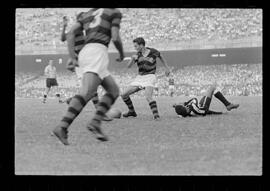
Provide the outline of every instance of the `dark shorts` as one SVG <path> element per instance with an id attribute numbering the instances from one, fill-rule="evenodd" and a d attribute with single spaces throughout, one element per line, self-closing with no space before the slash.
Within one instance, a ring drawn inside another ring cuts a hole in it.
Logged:
<path id="1" fill-rule="evenodd" d="M 203 96 L 200 101 L 199 104 L 199 106 L 204 108 L 207 112 L 208 111 L 210 106 L 211 100 L 209 97 L 205 96 Z"/>
<path id="2" fill-rule="evenodd" d="M 54 86 L 58 86 L 57 80 L 54 78 L 47 78 L 46 81 L 46 87 L 50 88 L 50 87 Z"/>

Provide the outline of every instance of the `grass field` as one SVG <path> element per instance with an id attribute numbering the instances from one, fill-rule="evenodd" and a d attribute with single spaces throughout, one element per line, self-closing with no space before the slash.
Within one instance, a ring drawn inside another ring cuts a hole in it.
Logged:
<path id="1" fill-rule="evenodd" d="M 227 97 L 230 101 L 241 104 L 238 109 L 227 112 L 224 106 L 213 97 L 211 109 L 226 112 L 224 115 L 189 118 L 178 118 L 171 105 L 175 100 L 182 101 L 188 99 L 184 97 L 171 98 L 167 97 L 157 99 L 158 106 L 162 120 L 154 122 L 149 106 L 144 98 L 134 98 L 133 102 L 139 117 L 131 119 L 116 119 L 110 122 L 104 122 L 102 127 L 104 132 L 109 138 L 109 142 L 98 142 L 85 127 L 87 122 L 93 115 L 94 107 L 90 102 L 70 127 L 69 136 L 70 146 L 64 146 L 54 137 L 49 134 L 66 110 L 67 104 L 58 104 L 57 99 L 49 99 L 45 105 L 38 99 L 15 99 L 15 174 L 20 175 L 146 175 L 262 175 L 262 96 L 257 97 Z M 126 112 L 126 107 L 119 98 L 114 106 Z"/>

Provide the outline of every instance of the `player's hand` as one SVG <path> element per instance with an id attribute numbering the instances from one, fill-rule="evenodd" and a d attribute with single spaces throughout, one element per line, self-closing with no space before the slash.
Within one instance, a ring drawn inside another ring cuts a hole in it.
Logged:
<path id="1" fill-rule="evenodd" d="M 119 58 L 116 59 L 117 62 L 122 62 L 124 59 L 125 58 L 124 55 L 120 55 Z"/>
<path id="2" fill-rule="evenodd" d="M 66 64 L 67 71 L 68 70 L 72 72 L 75 72 L 75 67 L 78 66 L 77 60 L 75 59 L 70 59 L 72 58 L 68 59 L 67 63 Z"/>

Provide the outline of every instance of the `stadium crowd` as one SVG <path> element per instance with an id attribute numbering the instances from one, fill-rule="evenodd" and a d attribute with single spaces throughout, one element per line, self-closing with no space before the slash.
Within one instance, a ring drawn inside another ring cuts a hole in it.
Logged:
<path id="1" fill-rule="evenodd" d="M 180 69 L 173 69 L 171 75 L 175 80 L 175 96 L 201 96 L 210 84 L 217 83 L 219 87 L 225 95 L 234 96 L 243 96 L 262 95 L 262 64 L 237 64 L 235 65 L 210 65 L 186 66 Z M 45 78 L 41 77 L 26 84 L 22 85 L 24 81 L 36 75 L 32 73 L 15 73 L 15 98 L 42 98 L 45 88 Z M 69 72 L 59 72 L 57 78 L 59 85 L 59 90 L 62 97 L 67 98 L 76 94 L 78 90 L 78 81 L 75 75 Z M 137 74 L 133 71 L 119 71 L 111 73 L 119 85 L 122 92 Z M 156 85 L 158 90 L 154 91 L 156 96 L 169 96 L 168 78 L 162 75 L 162 67 L 157 72 L 157 76 L 160 76 L 157 81 Z M 138 97 L 143 96 L 143 90 L 134 95 Z M 100 86 L 98 90 L 99 95 L 103 95 L 103 90 Z M 54 88 L 48 97 L 51 97 L 55 95 L 55 90 Z"/>
<path id="2" fill-rule="evenodd" d="M 142 36 L 147 41 L 149 45 L 154 45 L 159 43 L 168 44 L 178 42 L 192 42 L 197 40 L 212 41 L 237 40 L 238 39 L 262 36 L 262 9 L 149 9 L 119 8 L 123 15 L 121 26 L 121 34 L 124 45 L 130 44 L 135 37 Z M 69 19 L 68 30 L 75 19 L 75 15 L 82 11 L 89 10 L 85 8 L 79 9 L 73 9 L 47 8 L 45 9 L 17 9 L 16 14 L 16 48 L 35 47 L 44 47 L 56 49 L 67 46 L 60 41 L 60 35 L 62 28 L 62 17 L 66 15 Z"/>

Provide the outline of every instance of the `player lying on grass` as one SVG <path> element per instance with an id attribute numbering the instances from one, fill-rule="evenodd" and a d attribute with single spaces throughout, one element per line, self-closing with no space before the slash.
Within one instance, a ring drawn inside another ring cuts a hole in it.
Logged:
<path id="1" fill-rule="evenodd" d="M 222 114 L 222 112 L 218 112 L 209 110 L 212 98 L 213 95 L 224 104 L 227 110 L 229 111 L 233 109 L 237 109 L 239 106 L 239 104 L 234 104 L 228 101 L 223 95 L 220 91 L 216 91 L 216 85 L 212 85 L 208 90 L 205 95 L 201 99 L 199 103 L 197 98 L 193 98 L 184 103 L 174 104 L 173 107 L 175 108 L 175 112 L 183 117 L 192 116 L 203 116 L 211 114 Z"/>

